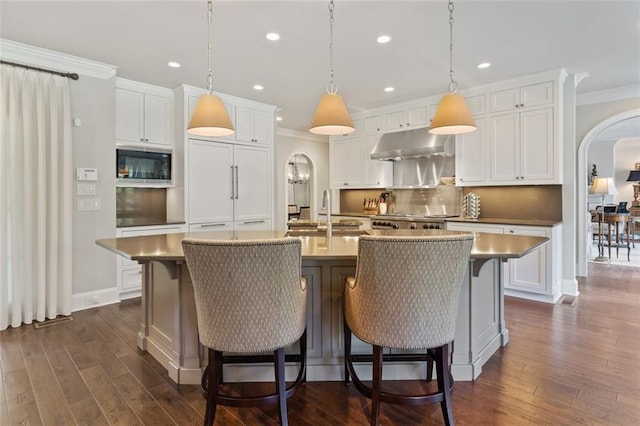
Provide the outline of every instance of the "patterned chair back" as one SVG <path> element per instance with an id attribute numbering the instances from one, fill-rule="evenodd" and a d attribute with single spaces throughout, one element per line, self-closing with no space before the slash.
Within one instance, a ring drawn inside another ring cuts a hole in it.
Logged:
<path id="1" fill-rule="evenodd" d="M 200 341 L 206 347 L 225 352 L 253 353 L 276 350 L 294 343 L 304 332 L 306 321 L 306 290 L 301 283 L 301 241 L 297 239 L 280 238 L 264 240 L 225 241 L 190 239 L 182 240 L 185 257 L 193 285 Z"/>
<path id="2" fill-rule="evenodd" d="M 345 317 L 353 333 L 362 340 L 371 344 L 394 348 L 413 349 L 439 347 L 454 340 L 457 311 L 461 286 L 468 266 L 473 239 L 472 234 L 417 237 L 362 236 L 359 240 L 357 269 L 355 280 L 350 280 L 345 288 Z"/>

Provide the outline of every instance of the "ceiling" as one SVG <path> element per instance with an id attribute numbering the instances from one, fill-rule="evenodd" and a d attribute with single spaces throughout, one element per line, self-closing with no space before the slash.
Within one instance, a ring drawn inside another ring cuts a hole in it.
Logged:
<path id="1" fill-rule="evenodd" d="M 590 76 L 577 87 L 580 93 L 640 84 L 640 1 L 495 1 L 461 0 L 455 2 L 454 47 L 454 75 L 461 89 L 533 73 L 565 67 L 570 74 L 588 72 Z M 60 1 L 0 0 L 0 37 L 116 65 L 120 77 L 172 88 L 182 83 L 205 87 L 207 71 L 206 4 L 205 0 L 153 1 Z M 219 0 L 214 2 L 213 43 L 214 90 L 276 105 L 281 108 L 281 127 L 306 130 L 329 78 L 329 48 L 328 1 L 309 0 L 269 1 Z M 363 110 L 417 97 L 444 93 L 448 83 L 448 11 L 446 0 L 382 1 L 336 0 L 334 30 L 336 83 L 351 111 Z M 374 41 L 379 34 L 389 34 L 393 39 L 383 46 Z M 276 31 L 282 36 L 276 43 L 265 40 L 265 33 Z M 489 69 L 481 70 L 475 66 L 484 60 L 493 63 Z M 183 65 L 178 69 L 168 68 L 167 61 L 177 61 Z M 254 84 L 264 85 L 263 92 L 254 91 Z M 396 88 L 391 94 L 383 91 L 387 85 Z"/>

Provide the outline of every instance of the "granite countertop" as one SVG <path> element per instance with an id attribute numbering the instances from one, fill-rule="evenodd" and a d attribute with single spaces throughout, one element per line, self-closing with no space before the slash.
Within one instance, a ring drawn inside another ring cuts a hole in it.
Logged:
<path id="1" fill-rule="evenodd" d="M 448 222 L 476 223 L 481 224 L 494 224 L 515 225 L 530 226 L 553 227 L 562 224 L 562 221 L 545 220 L 535 219 L 517 219 L 495 218 L 484 218 L 472 219 L 461 217 L 453 217 L 445 219 Z"/>
<path id="2" fill-rule="evenodd" d="M 334 216 L 341 216 L 358 217 L 369 218 L 376 215 L 370 214 L 365 214 L 361 211 L 359 212 L 341 212 L 337 214 L 333 215 Z"/>
<path id="3" fill-rule="evenodd" d="M 183 261 L 184 257 L 181 241 L 185 238 L 195 238 L 225 240 L 261 239 L 280 238 L 287 234 L 283 229 L 274 231 L 216 231 L 181 233 L 96 240 L 96 244 L 126 258 L 143 262 L 148 261 Z M 474 233 L 474 242 L 471 254 L 471 259 L 497 259 L 520 258 L 547 242 L 548 238 L 543 237 L 482 233 Z M 334 236 L 330 240 L 323 236 L 290 237 L 301 239 L 303 260 L 351 260 L 357 258 L 358 236 Z M 459 234 L 464 232 L 441 230 L 367 230 L 366 233 L 372 235 L 399 236 L 419 236 Z"/>
<path id="4" fill-rule="evenodd" d="M 162 220 L 147 218 L 121 218 L 116 220 L 116 227 L 119 228 L 133 227 L 146 226 L 156 226 L 167 225 L 184 224 L 187 222 L 183 221 L 170 221 Z"/>

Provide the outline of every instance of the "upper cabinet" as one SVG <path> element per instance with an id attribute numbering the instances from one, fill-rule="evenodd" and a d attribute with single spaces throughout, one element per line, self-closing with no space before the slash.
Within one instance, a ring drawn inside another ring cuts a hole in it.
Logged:
<path id="1" fill-rule="evenodd" d="M 163 145 L 172 145 L 172 114 L 173 92 L 168 89 L 118 78 L 116 82 L 116 139 L 117 143 L 132 145 L 146 144 Z"/>
<path id="2" fill-rule="evenodd" d="M 237 105 L 235 109 L 235 139 L 238 141 L 252 143 L 268 146 L 273 145 L 273 114 L 267 111 L 254 108 L 249 106 Z"/>
<path id="3" fill-rule="evenodd" d="M 383 130 L 386 132 L 405 130 L 421 127 L 425 127 L 427 125 L 428 107 L 425 105 L 418 105 L 413 107 L 405 108 L 400 110 L 388 112 L 383 115 Z"/>
<path id="4" fill-rule="evenodd" d="M 491 102 L 491 113 L 506 111 L 511 111 L 517 109 L 522 109 L 547 105 L 552 105 L 554 101 L 554 85 L 552 81 L 518 87 L 492 92 L 490 96 Z"/>

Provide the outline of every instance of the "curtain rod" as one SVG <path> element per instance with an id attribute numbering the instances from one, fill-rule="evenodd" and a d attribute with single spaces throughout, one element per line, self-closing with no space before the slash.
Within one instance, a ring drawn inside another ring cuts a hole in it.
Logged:
<path id="1" fill-rule="evenodd" d="M 0 60 L 0 63 L 3 64 L 19 67 L 32 70 L 44 72 L 52 74 L 58 75 L 69 78 L 73 80 L 78 80 L 80 76 L 76 73 L 65 73 L 46 69 L 25 65 L 6 61 Z"/>

